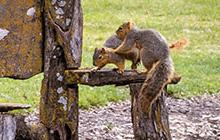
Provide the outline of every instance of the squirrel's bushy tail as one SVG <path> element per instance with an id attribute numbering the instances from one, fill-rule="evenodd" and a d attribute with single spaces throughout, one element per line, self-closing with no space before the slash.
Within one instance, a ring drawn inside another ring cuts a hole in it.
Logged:
<path id="1" fill-rule="evenodd" d="M 170 46 L 169 44 L 169 48 L 170 48 L 173 49 L 171 48 L 179 49 L 183 48 L 187 45 L 189 41 L 185 38 L 182 38 L 180 39 L 175 42 L 173 42 Z"/>
<path id="2" fill-rule="evenodd" d="M 147 76 L 147 78 L 144 82 L 141 89 L 139 99 L 140 99 L 139 102 L 141 106 L 139 107 L 144 108 L 145 108 L 149 106 L 160 94 L 164 87 L 169 81 L 172 76 L 174 71 L 172 59 L 169 57 L 165 59 L 158 62 L 155 67 L 151 70 Z M 143 100 L 145 101 L 140 101 Z"/>

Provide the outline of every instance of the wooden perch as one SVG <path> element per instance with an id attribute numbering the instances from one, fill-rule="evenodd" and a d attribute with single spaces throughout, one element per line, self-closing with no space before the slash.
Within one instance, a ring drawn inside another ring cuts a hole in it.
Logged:
<path id="1" fill-rule="evenodd" d="M 95 86 L 112 85 L 112 84 L 119 85 L 124 85 L 132 83 L 142 83 L 146 78 L 146 74 L 142 73 L 140 73 L 130 70 L 124 70 L 126 71 L 122 74 L 117 73 L 116 71 L 104 69 L 105 70 L 101 70 L 94 72 L 89 69 L 85 69 L 81 70 L 66 70 L 65 73 L 65 82 L 68 84 L 73 84 L 77 83 L 91 86 Z"/>
<path id="2" fill-rule="evenodd" d="M 87 70 L 66 70 L 65 73 L 65 82 L 68 84 L 73 84 L 77 83 L 92 86 L 99 86 L 115 84 L 118 85 L 124 85 L 132 83 L 139 83 L 143 82 L 146 78 L 146 75 L 142 73 L 140 74 L 139 74 L 136 72 L 130 70 L 126 70 L 123 74 L 120 74 L 115 71 L 111 70 L 105 70 L 107 69 L 96 71 L 98 72 L 94 72 L 90 70 L 86 69 Z"/>
<path id="3" fill-rule="evenodd" d="M 119 85 L 125 85 L 133 83 L 143 83 L 146 78 L 146 73 L 141 73 L 131 70 L 124 70 L 126 71 L 122 74 L 120 74 L 115 71 L 107 69 L 101 70 L 94 72 L 89 69 L 84 69 L 80 70 L 66 70 L 65 73 L 65 80 L 66 84 L 75 84 L 77 83 L 91 86 L 95 86 L 112 85 L 112 84 Z M 178 80 L 179 81 L 172 81 L 171 84 L 175 84 L 179 82 L 180 81 L 180 77 Z"/>
<path id="4" fill-rule="evenodd" d="M 12 103 L 0 103 L 0 112 L 6 112 L 18 109 L 27 109 L 31 107 L 31 105 L 24 104 Z"/>

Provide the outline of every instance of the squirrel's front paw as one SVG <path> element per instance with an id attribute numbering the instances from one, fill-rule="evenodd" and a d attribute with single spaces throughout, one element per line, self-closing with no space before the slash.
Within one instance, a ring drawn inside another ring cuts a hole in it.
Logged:
<path id="1" fill-rule="evenodd" d="M 122 70 L 118 69 L 117 72 L 117 73 L 122 74 L 124 73 L 124 70 Z"/>
<path id="2" fill-rule="evenodd" d="M 117 49 L 118 48 L 112 50 L 113 53 L 117 53 Z"/>
<path id="3" fill-rule="evenodd" d="M 124 72 L 124 70 L 122 69 L 114 68 L 111 70 L 118 72 L 116 73 L 123 74 Z"/>
<path id="4" fill-rule="evenodd" d="M 90 70 L 93 72 L 95 72 L 99 70 L 99 67 L 95 67 Z"/>

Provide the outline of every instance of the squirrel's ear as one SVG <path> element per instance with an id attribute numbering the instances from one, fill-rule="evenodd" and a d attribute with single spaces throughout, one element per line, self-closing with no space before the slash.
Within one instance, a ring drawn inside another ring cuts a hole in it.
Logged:
<path id="1" fill-rule="evenodd" d="M 106 50 L 104 49 L 106 48 L 102 48 L 101 51 L 101 53 L 105 53 Z"/>
<path id="2" fill-rule="evenodd" d="M 130 21 L 126 24 L 128 24 L 128 28 L 130 29 L 133 28 L 134 24 L 135 26 L 134 22 Z"/>
<path id="3" fill-rule="evenodd" d="M 95 53 L 99 52 L 98 51 L 98 48 L 95 48 L 94 54 Z"/>

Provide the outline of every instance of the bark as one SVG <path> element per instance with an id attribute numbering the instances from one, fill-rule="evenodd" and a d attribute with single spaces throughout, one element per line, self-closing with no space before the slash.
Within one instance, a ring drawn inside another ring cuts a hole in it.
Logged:
<path id="1" fill-rule="evenodd" d="M 64 77 L 64 70 L 68 68 L 78 68 L 81 63 L 82 32 L 82 11 L 81 7 L 80 0 L 53 1 L 56 3 L 46 0 L 45 3 L 44 13 L 45 21 L 45 38 L 44 61 L 44 78 L 42 84 L 41 92 L 40 109 L 40 119 L 43 124 L 47 127 L 47 131 L 49 135 L 49 140 L 74 140 L 78 139 L 78 84 L 71 84 L 67 86 L 63 81 Z M 68 20 L 68 24 L 66 23 Z"/>
<path id="2" fill-rule="evenodd" d="M 163 139 L 166 140 L 170 140 L 171 136 L 169 128 L 168 114 L 168 110 L 166 106 L 165 101 L 166 96 L 165 95 L 165 91 L 163 91 L 163 92 L 152 105 L 148 114 L 142 113 L 147 111 L 143 110 L 138 110 L 138 105 L 137 101 L 139 97 L 139 94 L 142 84 L 130 84 L 131 98 L 131 117 L 132 115 L 133 128 L 135 140 L 144 140 L 148 139 L 153 140 L 159 140 Z"/>

